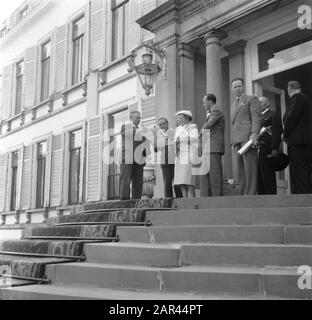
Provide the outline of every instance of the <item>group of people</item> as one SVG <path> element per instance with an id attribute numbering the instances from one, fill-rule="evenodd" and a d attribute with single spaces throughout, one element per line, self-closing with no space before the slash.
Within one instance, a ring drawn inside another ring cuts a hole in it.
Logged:
<path id="1" fill-rule="evenodd" d="M 146 158 L 153 148 L 158 158 L 157 163 L 161 165 L 164 185 L 164 196 L 170 198 L 175 197 L 180 198 L 195 197 L 196 176 L 200 179 L 200 197 L 217 196 L 223 196 L 223 172 L 222 159 L 225 149 L 225 119 L 222 109 L 218 106 L 216 96 L 208 93 L 203 99 L 203 107 L 206 113 L 206 120 L 201 129 L 193 122 L 192 112 L 186 109 L 176 113 L 178 127 L 174 129 L 170 128 L 169 121 L 165 118 L 158 119 L 158 123 L 151 128 L 143 130 L 140 128 L 141 116 L 138 111 L 131 112 L 129 121 L 121 127 L 122 145 L 122 155 L 120 179 L 120 199 L 125 200 L 130 198 L 130 187 L 132 183 L 132 199 L 140 199 L 142 194 L 143 180 L 143 170 Z M 271 194 L 277 194 L 276 169 L 276 163 L 285 159 L 289 162 L 291 190 L 292 194 L 312 194 L 312 106 L 308 98 L 301 90 L 300 82 L 294 81 L 288 82 L 288 91 L 290 102 L 282 121 L 282 115 L 277 111 L 271 109 L 269 100 L 265 97 L 247 96 L 245 90 L 245 84 L 242 78 L 232 79 L 232 89 L 236 98 L 232 106 L 231 131 L 231 141 L 236 167 L 236 172 L 239 186 L 242 195 Z M 281 144 L 283 140 L 288 146 L 288 159 L 281 151 Z"/>

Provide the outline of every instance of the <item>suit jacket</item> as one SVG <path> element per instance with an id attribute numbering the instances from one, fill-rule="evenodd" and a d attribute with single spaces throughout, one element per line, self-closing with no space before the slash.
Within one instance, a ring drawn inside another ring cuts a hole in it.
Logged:
<path id="1" fill-rule="evenodd" d="M 148 142 L 144 136 L 139 132 L 137 128 L 134 127 L 132 123 L 127 123 L 121 126 L 121 130 L 122 144 L 122 155 L 121 164 L 134 164 L 145 165 L 148 145 Z"/>
<path id="2" fill-rule="evenodd" d="M 262 116 L 261 125 L 261 127 L 270 127 L 272 135 L 268 134 L 270 133 L 265 133 L 264 135 L 259 138 L 259 144 L 261 149 L 270 152 L 273 150 L 279 150 L 280 145 L 281 141 L 281 137 L 283 130 L 282 122 L 280 113 L 272 110 L 270 110 Z"/>
<path id="3" fill-rule="evenodd" d="M 256 96 L 250 96 L 244 95 L 235 103 L 232 106 L 233 113 L 232 114 L 232 144 L 235 145 L 247 142 L 249 139 L 252 133 L 259 134 L 261 129 L 261 121 L 262 115 L 260 106 L 260 102 Z"/>
<path id="4" fill-rule="evenodd" d="M 299 145 L 312 144 L 312 107 L 310 102 L 308 98 L 305 94 L 301 93 L 297 93 L 291 98 L 289 106 L 286 111 L 284 118 L 284 137 L 287 142 L 289 147 L 295 145 Z"/>
<path id="5" fill-rule="evenodd" d="M 207 139 L 207 134 L 210 134 L 210 149 L 206 151 L 210 153 L 219 153 L 224 154 L 225 146 L 224 137 L 225 125 L 225 121 L 223 112 L 216 105 L 212 107 L 209 115 L 206 120 L 206 121 L 201 130 L 199 137 L 199 146 L 203 148 L 203 152 L 205 152 L 205 147 Z M 205 132 L 206 129 L 209 132 Z"/>
<path id="6" fill-rule="evenodd" d="M 154 151 L 155 153 L 160 152 L 160 164 L 162 165 L 175 164 L 175 153 L 176 149 L 175 136 L 175 129 L 173 129 L 169 128 L 166 133 L 161 133 L 158 129 L 157 133 L 154 138 Z"/>

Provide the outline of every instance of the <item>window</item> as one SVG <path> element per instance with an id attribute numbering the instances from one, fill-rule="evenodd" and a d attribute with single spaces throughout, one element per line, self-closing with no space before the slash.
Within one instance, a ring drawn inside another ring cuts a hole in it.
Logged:
<path id="1" fill-rule="evenodd" d="M 84 36 L 85 24 L 84 17 L 81 17 L 73 23 L 73 64 L 72 83 L 73 85 L 78 83 L 82 81 L 83 74 L 84 46 Z"/>
<path id="2" fill-rule="evenodd" d="M 44 206 L 44 201 L 45 181 L 46 166 L 47 150 L 47 142 L 45 141 L 43 142 L 38 143 L 37 148 L 37 172 L 36 193 L 36 208 L 43 208 Z"/>
<path id="3" fill-rule="evenodd" d="M 126 54 L 129 49 L 128 43 L 129 41 L 129 0 L 112 0 L 112 22 L 113 32 L 112 57 L 112 61 L 119 58 Z"/>
<path id="4" fill-rule="evenodd" d="M 23 79 L 24 67 L 24 63 L 25 62 L 21 61 L 20 62 L 16 64 L 16 95 L 15 110 L 15 114 L 19 114 L 21 112 L 22 104 L 22 97 Z"/>
<path id="5" fill-rule="evenodd" d="M 41 101 L 45 100 L 49 98 L 49 94 L 50 76 L 50 67 L 51 47 L 51 42 L 50 40 L 43 45 L 42 44 L 41 57 Z"/>
<path id="6" fill-rule="evenodd" d="M 24 19 L 28 14 L 28 6 L 25 7 L 25 8 L 20 11 L 19 15 L 19 19 L 20 21 Z"/>
<path id="7" fill-rule="evenodd" d="M 19 152 L 17 151 L 16 151 L 12 153 L 11 172 L 11 193 L 10 210 L 13 211 L 16 209 L 16 204 L 17 186 L 17 180 L 18 162 L 18 156 Z"/>
<path id="8" fill-rule="evenodd" d="M 70 133 L 69 158 L 69 177 L 68 204 L 77 204 L 79 201 L 80 178 L 81 153 L 82 145 L 82 129 L 74 131 Z"/>

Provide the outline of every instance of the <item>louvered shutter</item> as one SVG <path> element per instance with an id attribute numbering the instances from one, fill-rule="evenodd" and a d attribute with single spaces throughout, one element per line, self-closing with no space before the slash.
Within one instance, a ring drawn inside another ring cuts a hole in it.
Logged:
<path id="1" fill-rule="evenodd" d="M 91 68 L 93 71 L 97 69 L 103 65 L 104 61 L 104 47 L 105 19 L 104 0 L 91 0 L 91 28 L 90 33 L 91 39 Z"/>
<path id="2" fill-rule="evenodd" d="M 61 204 L 61 191 L 62 181 L 63 173 L 62 175 L 63 161 L 63 134 L 59 134 L 61 135 L 53 136 L 52 148 L 51 169 L 51 184 L 50 201 L 50 205 L 53 206 L 57 206 Z"/>
<path id="3" fill-rule="evenodd" d="M 155 96 L 148 98 L 143 100 L 142 103 L 142 118 L 145 119 L 151 118 L 156 116 L 156 111 Z"/>
<path id="4" fill-rule="evenodd" d="M 5 66 L 2 71 L 2 85 L 1 92 L 2 96 L 1 107 L 1 120 L 5 120 L 11 117 L 12 111 L 11 113 L 12 105 L 12 95 L 13 89 L 12 91 L 13 85 L 13 65 L 8 65 L 10 66 Z"/>
<path id="5" fill-rule="evenodd" d="M 21 209 L 30 209 L 31 205 L 31 201 L 32 181 L 32 150 L 33 146 L 31 145 L 29 146 L 25 146 L 24 151 L 23 165 L 22 182 L 21 193 L 22 191 L 21 198 Z"/>
<path id="6" fill-rule="evenodd" d="M 36 75 L 36 63 L 37 51 L 37 47 L 33 46 L 35 47 L 27 48 L 25 52 L 24 65 L 25 72 L 24 79 L 25 77 L 24 86 L 24 106 L 25 108 L 33 106 L 35 103 L 35 97 Z"/>
<path id="7" fill-rule="evenodd" d="M 156 0 L 141 0 L 141 16 L 143 16 L 147 14 L 156 8 Z M 145 41 L 153 38 L 155 36 L 150 31 L 143 29 L 142 30 L 142 41 Z"/>
<path id="8" fill-rule="evenodd" d="M 141 31 L 140 27 L 136 22 L 140 17 L 140 7 L 142 2 L 146 1 L 147 0 L 130 0 L 129 7 L 130 22 L 129 31 L 129 45 L 130 51 L 135 48 L 139 46 L 141 41 Z"/>
<path id="9" fill-rule="evenodd" d="M 101 199 L 101 188 L 102 166 L 102 148 L 103 126 L 103 116 L 98 116 L 93 118 L 88 121 L 88 129 L 87 152 L 87 165 L 86 198 L 87 202 L 93 201 L 97 201 Z"/>
<path id="10" fill-rule="evenodd" d="M 55 91 L 58 92 L 63 90 L 66 86 L 66 80 L 67 58 L 67 45 L 68 25 L 63 25 L 59 27 L 58 27 L 56 31 L 56 44 L 55 53 L 56 57 L 55 62 Z"/>
<path id="11" fill-rule="evenodd" d="M 0 157 L 0 212 L 6 211 L 5 210 L 6 205 L 7 187 L 7 183 L 8 163 L 8 154 L 1 154 Z"/>
<path id="12" fill-rule="evenodd" d="M 45 179 L 44 199 L 44 205 L 45 207 L 49 207 L 50 203 L 50 192 L 51 172 L 51 166 L 52 146 L 52 136 L 50 136 L 47 140 L 47 151 L 46 160 Z"/>

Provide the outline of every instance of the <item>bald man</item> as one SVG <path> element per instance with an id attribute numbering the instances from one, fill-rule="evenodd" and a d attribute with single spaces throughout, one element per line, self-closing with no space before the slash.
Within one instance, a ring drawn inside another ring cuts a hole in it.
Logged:
<path id="1" fill-rule="evenodd" d="M 257 186 L 259 196 L 260 195 L 268 195 L 277 194 L 277 188 L 276 175 L 275 171 L 271 167 L 270 162 L 270 158 L 278 156 L 281 140 L 282 130 L 283 132 L 281 116 L 277 111 L 272 110 L 270 104 L 269 100 L 265 97 L 260 97 L 259 100 L 262 114 L 261 125 L 262 126 L 270 129 L 271 134 L 266 133 L 259 138 L 259 153 L 258 157 L 259 163 Z"/>

